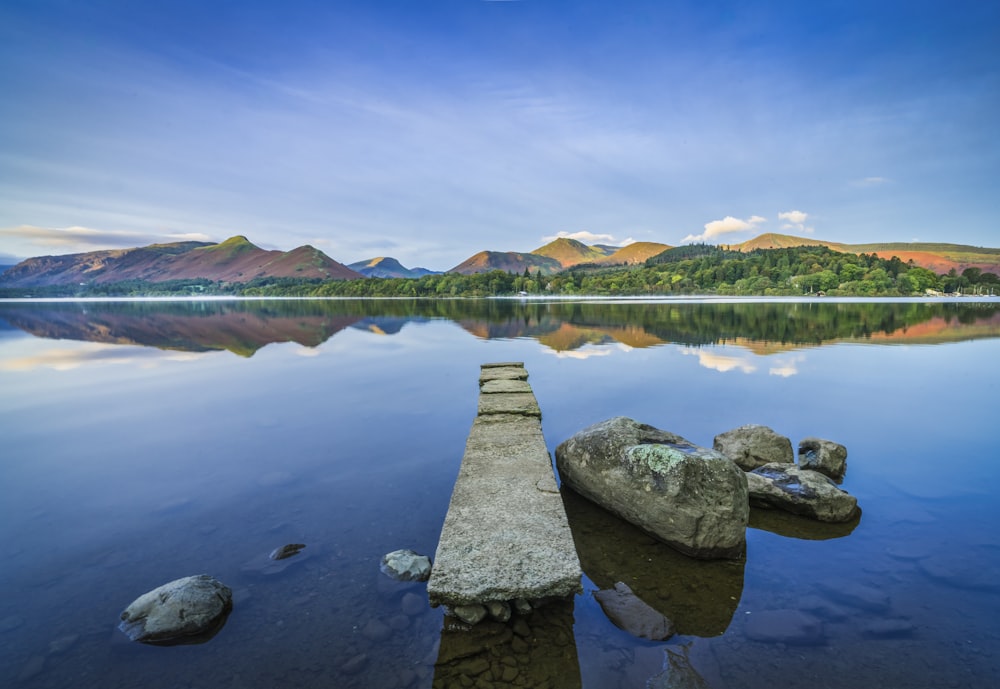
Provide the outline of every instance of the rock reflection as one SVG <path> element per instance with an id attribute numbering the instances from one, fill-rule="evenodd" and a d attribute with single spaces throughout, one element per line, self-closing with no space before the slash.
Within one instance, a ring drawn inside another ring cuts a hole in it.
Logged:
<path id="1" fill-rule="evenodd" d="M 568 519 L 584 573 L 601 589 L 613 589 L 617 582 L 623 582 L 645 603 L 672 621 L 677 634 L 707 637 L 722 635 L 729 626 L 742 595 L 745 563 L 741 561 L 707 561 L 690 558 L 663 544 L 568 489 L 563 487 L 562 493 Z"/>
<path id="2" fill-rule="evenodd" d="M 805 540 L 826 540 L 840 538 L 850 535 L 860 522 L 862 513 L 859 507 L 851 520 L 841 523 L 823 522 L 787 512 L 782 510 L 751 507 L 748 526 L 757 529 L 770 532 L 781 536 Z"/>
<path id="3" fill-rule="evenodd" d="M 583 686 L 573 629 L 573 601 L 554 601 L 505 623 L 486 620 L 472 627 L 445 617 L 432 687 L 548 687 L 552 689 L 575 689 Z"/>

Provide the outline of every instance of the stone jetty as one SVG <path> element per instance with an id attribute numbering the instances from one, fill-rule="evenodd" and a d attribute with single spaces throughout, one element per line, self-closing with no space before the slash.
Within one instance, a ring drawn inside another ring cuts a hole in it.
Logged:
<path id="1" fill-rule="evenodd" d="M 580 591 L 581 568 L 541 428 L 541 413 L 522 363 L 494 363 L 482 365 L 477 416 L 472 426 L 441 534 L 427 591 L 431 605 L 445 605 L 449 613 L 470 624 L 489 616 L 500 621 L 509 620 L 512 611 L 525 612 L 545 601 L 566 598 Z"/>

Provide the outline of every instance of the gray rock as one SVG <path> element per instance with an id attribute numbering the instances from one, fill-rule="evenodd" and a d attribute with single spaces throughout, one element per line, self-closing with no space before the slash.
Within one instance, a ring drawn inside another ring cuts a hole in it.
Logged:
<path id="1" fill-rule="evenodd" d="M 840 481 L 846 473 L 846 466 L 847 450 L 843 445 L 827 440 L 811 437 L 802 440 L 799 445 L 799 466 L 804 469 L 817 471 L 835 480 Z"/>
<path id="2" fill-rule="evenodd" d="M 465 605 L 457 606 L 451 611 L 455 617 L 468 624 L 474 625 L 477 624 L 485 618 L 487 614 L 487 609 L 481 605 L 471 604 L 473 605 Z"/>
<path id="3" fill-rule="evenodd" d="M 817 472 L 786 464 L 772 463 L 758 468 L 746 474 L 750 501 L 754 506 L 776 508 L 828 522 L 846 522 L 855 517 L 857 510 L 857 500 L 837 486 L 831 479 Z"/>
<path id="4" fill-rule="evenodd" d="M 511 616 L 511 607 L 509 603 L 502 601 L 492 601 L 485 604 L 490 617 L 500 622 L 507 622 Z"/>
<path id="5" fill-rule="evenodd" d="M 403 549 L 391 552 L 383 556 L 380 567 L 381 571 L 388 576 L 399 581 L 426 581 L 431 573 L 431 563 L 429 558 L 408 549 Z"/>
<path id="6" fill-rule="evenodd" d="M 747 616 L 744 631 L 747 638 L 751 640 L 766 643 L 783 643 L 789 645 L 820 645 L 826 642 L 822 622 L 813 616 L 798 610 L 770 610 L 755 612 Z"/>
<path id="7" fill-rule="evenodd" d="M 729 458 L 746 472 L 769 463 L 794 463 L 794 456 L 790 439 L 777 433 L 769 427 L 755 424 L 747 424 L 718 435 L 714 439 L 713 448 Z"/>
<path id="8" fill-rule="evenodd" d="M 674 627 L 670 620 L 640 599 L 625 583 L 617 582 L 613 589 L 599 590 L 594 595 L 607 617 L 618 627 L 638 637 L 656 641 L 666 640 L 674 635 Z"/>
<path id="9" fill-rule="evenodd" d="M 119 627 L 131 640 L 146 643 L 165 643 L 213 633 L 221 626 L 232 607 L 232 590 L 207 574 L 203 574 L 174 580 L 140 596 L 122 612 Z"/>
<path id="10" fill-rule="evenodd" d="M 584 429 L 556 448 L 556 463 L 563 482 L 573 490 L 687 555 L 707 559 L 741 557 L 745 551 L 745 533 L 749 511 L 746 477 L 743 472 L 721 453 L 694 445 L 681 437 L 623 417 L 617 417 Z"/>

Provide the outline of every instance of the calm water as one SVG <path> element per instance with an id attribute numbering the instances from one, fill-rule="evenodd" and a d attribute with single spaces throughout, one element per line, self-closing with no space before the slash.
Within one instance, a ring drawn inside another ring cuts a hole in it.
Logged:
<path id="1" fill-rule="evenodd" d="M 996 447 L 1000 367 L 1000 302 L 598 303 L 279 301 L 0 303 L 0 591 L 0 685 L 31 687 L 428 687 L 453 681 L 434 662 L 473 653 L 426 603 L 425 591 L 390 582 L 377 569 L 381 554 L 405 546 L 433 555 L 476 405 L 478 369 L 486 361 L 524 360 L 540 405 L 549 450 L 575 432 L 609 416 L 628 415 L 711 447 L 714 435 L 746 423 L 765 423 L 794 441 L 811 434 L 844 443 L 850 451 L 844 488 L 860 499 L 861 523 L 836 529 L 755 512 L 745 564 L 692 563 L 568 493 L 564 497 L 585 572 L 585 592 L 529 634 L 531 663 L 561 668 L 557 687 L 990 687 L 1000 685 L 1000 464 Z M 204 572 L 218 577 L 235 591 L 235 608 L 223 630 L 207 644 L 164 648 L 131 644 L 115 628 L 119 612 L 139 594 L 175 578 Z M 591 594 L 622 580 L 675 620 L 682 634 L 659 644 L 634 639 L 608 622 Z M 817 624 L 783 642 L 761 638 L 751 619 L 777 620 L 802 613 Z M 295 541 L 308 546 L 279 573 L 264 566 L 271 549 Z"/>

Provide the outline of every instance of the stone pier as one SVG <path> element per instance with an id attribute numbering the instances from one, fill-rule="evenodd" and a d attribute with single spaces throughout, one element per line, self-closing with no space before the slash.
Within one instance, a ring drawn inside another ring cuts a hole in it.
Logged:
<path id="1" fill-rule="evenodd" d="M 528 612 L 530 608 L 553 598 L 567 598 L 580 591 L 581 568 L 541 428 L 541 413 L 522 363 L 495 363 L 482 365 L 477 416 L 471 429 L 443 527 L 427 589 L 431 605 L 445 605 L 450 613 L 471 624 L 488 615 L 502 622 L 508 620 L 512 612 Z"/>

